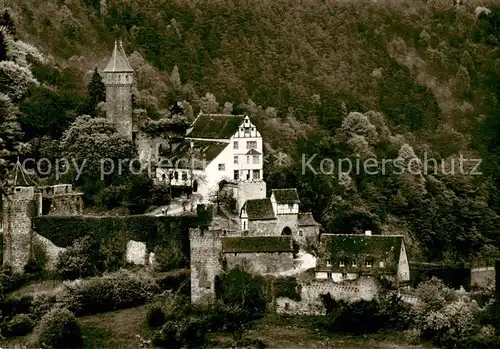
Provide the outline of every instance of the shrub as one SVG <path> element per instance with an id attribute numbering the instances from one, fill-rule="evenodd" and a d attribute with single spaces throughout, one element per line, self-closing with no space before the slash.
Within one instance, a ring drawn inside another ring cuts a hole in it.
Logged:
<path id="1" fill-rule="evenodd" d="M 411 306 L 403 301 L 401 298 L 394 294 L 390 293 L 383 293 L 378 298 L 378 322 L 386 328 L 405 330 L 411 326 L 414 316 L 414 312 Z"/>
<path id="2" fill-rule="evenodd" d="M 463 301 L 456 301 L 446 305 L 440 310 L 430 312 L 420 323 L 423 338 L 431 340 L 436 344 L 444 347 L 451 348 L 458 346 L 466 342 L 473 334 L 477 332 L 477 326 L 475 322 L 475 312 L 471 304 Z"/>
<path id="3" fill-rule="evenodd" d="M 7 324 L 5 334 L 8 336 L 22 336 L 27 334 L 31 332 L 34 326 L 34 321 L 26 314 L 18 314 L 13 317 Z"/>
<path id="4" fill-rule="evenodd" d="M 73 313 L 71 313 L 68 309 L 60 308 L 55 308 L 45 315 L 43 317 L 37 329 L 37 341 L 39 346 L 43 348 L 81 348 L 83 344 L 81 329 Z"/>
<path id="5" fill-rule="evenodd" d="M 180 241 L 174 238 L 170 238 L 166 243 L 162 244 L 162 246 L 156 246 L 154 250 L 155 258 L 155 271 L 162 272 L 169 271 L 181 268 L 186 266 L 187 260 L 183 253 L 182 249 L 182 245 Z"/>
<path id="6" fill-rule="evenodd" d="M 33 294 L 30 310 L 31 315 L 36 319 L 40 319 L 40 318 L 51 310 L 55 303 L 55 296 L 46 293 L 38 292 Z"/>
<path id="7" fill-rule="evenodd" d="M 66 280 L 72 280 L 83 277 L 94 276 L 97 272 L 97 267 L 96 263 L 98 258 L 99 248 L 97 241 L 88 236 L 76 240 L 73 244 L 60 254 L 56 268 L 60 277 Z"/>
<path id="8" fill-rule="evenodd" d="M 263 287 L 263 282 L 258 278 L 253 277 L 252 275 L 240 269 L 236 268 L 216 279 L 216 288 L 219 298 L 226 304 L 240 307 L 252 313 L 262 313 L 265 309 L 265 297 Z"/>
<path id="9" fill-rule="evenodd" d="M 14 296 L 6 298 L 3 302 L 0 302 L 0 312 L 3 318 L 11 318 L 18 314 L 26 314 L 30 313 L 30 310 L 32 302 L 32 295 L 25 295 L 23 296 Z"/>
<path id="10" fill-rule="evenodd" d="M 178 348 L 187 347 L 192 348 L 201 346 L 205 340 L 206 336 L 206 331 L 200 318 L 194 317 L 188 317 L 180 320 L 168 320 L 154 336 L 152 341 L 155 346 L 166 348 Z"/>
<path id="11" fill-rule="evenodd" d="M 149 300 L 159 290 L 153 279 L 149 276 L 135 273 L 122 269 L 117 272 L 108 274 L 101 277 L 95 277 L 83 280 L 78 279 L 73 281 L 63 283 L 63 287 L 59 290 L 56 296 L 57 303 L 79 315 L 90 314 L 120 309 L 142 304 Z"/>
<path id="12" fill-rule="evenodd" d="M 150 328 L 156 328 L 162 326 L 166 321 L 166 317 L 162 309 L 161 305 L 153 305 L 148 309 L 147 318 L 147 323 Z"/>

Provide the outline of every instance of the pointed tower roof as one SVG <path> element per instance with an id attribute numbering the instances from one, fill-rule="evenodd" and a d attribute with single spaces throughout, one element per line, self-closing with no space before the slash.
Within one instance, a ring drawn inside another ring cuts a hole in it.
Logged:
<path id="1" fill-rule="evenodd" d="M 115 44 L 113 52 L 107 65 L 103 72 L 127 72 L 131 73 L 134 72 L 131 67 L 123 48 L 122 41 L 116 41 L 115 39 Z"/>
<path id="2" fill-rule="evenodd" d="M 36 186 L 37 184 L 35 180 L 33 179 L 20 162 L 18 157 L 17 161 L 14 168 L 14 187 L 25 186 L 31 187 L 32 186 Z"/>

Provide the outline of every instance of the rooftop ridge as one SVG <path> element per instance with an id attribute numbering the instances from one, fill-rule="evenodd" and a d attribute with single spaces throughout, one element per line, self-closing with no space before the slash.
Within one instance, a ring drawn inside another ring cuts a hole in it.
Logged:
<path id="1" fill-rule="evenodd" d="M 323 236 L 354 236 L 373 237 L 405 237 L 402 235 L 397 235 L 393 234 L 389 235 L 382 235 L 378 234 L 372 235 L 367 235 L 363 233 L 357 234 L 342 234 L 328 233 L 324 233 L 320 235 Z"/>

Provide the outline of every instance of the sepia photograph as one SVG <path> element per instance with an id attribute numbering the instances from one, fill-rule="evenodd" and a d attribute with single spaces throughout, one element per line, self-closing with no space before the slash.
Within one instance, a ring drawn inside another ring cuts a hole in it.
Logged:
<path id="1" fill-rule="evenodd" d="M 0 0 L 0 349 L 303 349 L 500 349 L 500 257 L 500 0 L 44 0 Z"/>

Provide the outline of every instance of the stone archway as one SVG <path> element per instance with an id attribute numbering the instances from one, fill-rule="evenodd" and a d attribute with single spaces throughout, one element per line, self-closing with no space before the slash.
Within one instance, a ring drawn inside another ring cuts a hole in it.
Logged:
<path id="1" fill-rule="evenodd" d="M 281 235 L 290 236 L 292 235 L 292 230 L 287 226 L 284 228 L 283 229 L 281 233 Z"/>

